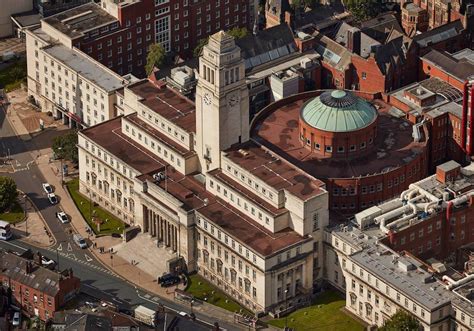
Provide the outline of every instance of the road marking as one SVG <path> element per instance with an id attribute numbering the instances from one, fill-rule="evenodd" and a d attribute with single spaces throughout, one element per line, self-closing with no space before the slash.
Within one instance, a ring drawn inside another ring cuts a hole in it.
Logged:
<path id="1" fill-rule="evenodd" d="M 90 262 L 94 259 L 90 258 L 87 254 L 84 254 L 87 262 Z"/>
<path id="2" fill-rule="evenodd" d="M 4 243 L 15 247 L 24 250 L 22 251 L 26 251 L 27 249 L 23 247 L 17 245 L 6 241 L 4 241 Z"/>
<path id="3" fill-rule="evenodd" d="M 68 243 L 67 250 L 68 251 L 72 251 L 72 247 L 70 243 Z"/>
<path id="4" fill-rule="evenodd" d="M 62 243 L 60 243 L 57 248 L 58 251 L 62 251 Z"/>
<path id="5" fill-rule="evenodd" d="M 78 260 L 76 256 L 75 255 L 75 254 L 70 253 L 66 255 L 68 256 L 67 257 L 71 259 L 73 259 L 77 261 Z"/>
<path id="6" fill-rule="evenodd" d="M 34 163 L 34 160 L 30 161 L 29 161 L 26 166 L 27 169 L 31 169 L 29 168 L 32 163 Z"/>

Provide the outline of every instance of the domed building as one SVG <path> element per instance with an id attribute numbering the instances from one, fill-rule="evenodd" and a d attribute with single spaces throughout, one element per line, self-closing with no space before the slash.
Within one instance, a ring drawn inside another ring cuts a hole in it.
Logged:
<path id="1" fill-rule="evenodd" d="M 324 181 L 329 192 L 330 210 L 345 214 L 352 214 L 400 194 L 410 183 L 420 180 L 428 174 L 427 141 L 428 136 L 423 125 L 413 125 L 400 113 L 379 99 L 374 99 L 373 95 L 358 94 L 354 92 L 339 90 L 331 91 L 313 91 L 294 95 L 276 102 L 267 107 L 252 121 L 252 138 L 314 177 Z"/>

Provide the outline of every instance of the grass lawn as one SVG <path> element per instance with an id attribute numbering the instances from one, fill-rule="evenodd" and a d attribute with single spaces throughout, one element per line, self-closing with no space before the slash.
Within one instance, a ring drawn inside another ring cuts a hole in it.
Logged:
<path id="1" fill-rule="evenodd" d="M 20 87 L 21 83 L 26 81 L 27 71 L 26 64 L 26 60 L 18 60 L 18 61 L 1 71 L 0 72 L 0 88 L 4 88 L 6 92 L 9 92 L 16 89 Z"/>
<path id="2" fill-rule="evenodd" d="M 24 220 L 24 212 L 19 202 L 16 201 L 13 206 L 9 211 L 4 213 L 0 213 L 0 220 L 2 220 L 8 222 L 12 224 L 17 223 Z"/>
<path id="3" fill-rule="evenodd" d="M 212 285 L 206 280 L 202 277 L 196 274 L 189 276 L 186 291 L 191 294 L 196 298 L 200 300 L 205 301 L 209 303 L 230 311 L 234 312 L 242 310 L 249 315 L 253 315 L 253 314 L 233 300 L 228 296 L 216 287 Z M 214 291 L 214 294 L 211 292 Z M 207 298 L 207 300 L 203 299 Z"/>
<path id="4" fill-rule="evenodd" d="M 288 327 L 298 330 L 320 330 L 343 331 L 349 330 L 353 331 L 364 330 L 364 327 L 360 323 L 344 313 L 341 309 L 345 304 L 345 300 L 336 291 L 327 291 L 319 296 L 311 306 L 297 310 L 287 316 L 288 322 Z M 269 324 L 283 329 L 285 325 L 285 317 L 268 321 Z"/>
<path id="5" fill-rule="evenodd" d="M 79 181 L 77 178 L 66 183 L 69 192 L 77 207 L 86 221 L 91 227 L 96 234 L 108 234 L 117 233 L 122 234 L 125 227 L 125 223 L 120 220 L 116 217 L 111 214 L 98 206 L 94 206 L 92 203 L 92 211 L 95 211 L 95 217 L 103 221 L 104 221 L 100 226 L 100 232 L 97 231 L 97 227 L 96 223 L 91 221 L 90 205 L 89 199 L 82 195 L 79 191 Z M 109 220 L 105 222 L 106 219 Z"/>

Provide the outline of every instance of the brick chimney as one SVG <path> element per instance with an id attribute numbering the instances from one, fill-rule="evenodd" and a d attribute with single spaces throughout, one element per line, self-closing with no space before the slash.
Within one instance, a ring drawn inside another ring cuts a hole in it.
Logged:
<path id="1" fill-rule="evenodd" d="M 360 55 L 361 47 L 361 31 L 355 27 L 351 27 L 347 32 L 347 43 L 346 48 L 350 51 L 355 54 Z"/>

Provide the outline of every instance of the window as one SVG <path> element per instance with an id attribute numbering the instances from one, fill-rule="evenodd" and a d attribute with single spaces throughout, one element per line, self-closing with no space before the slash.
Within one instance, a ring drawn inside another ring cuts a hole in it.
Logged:
<path id="1" fill-rule="evenodd" d="M 328 152 L 332 152 L 332 146 L 327 146 L 326 144 L 325 149 L 325 151 Z"/>

